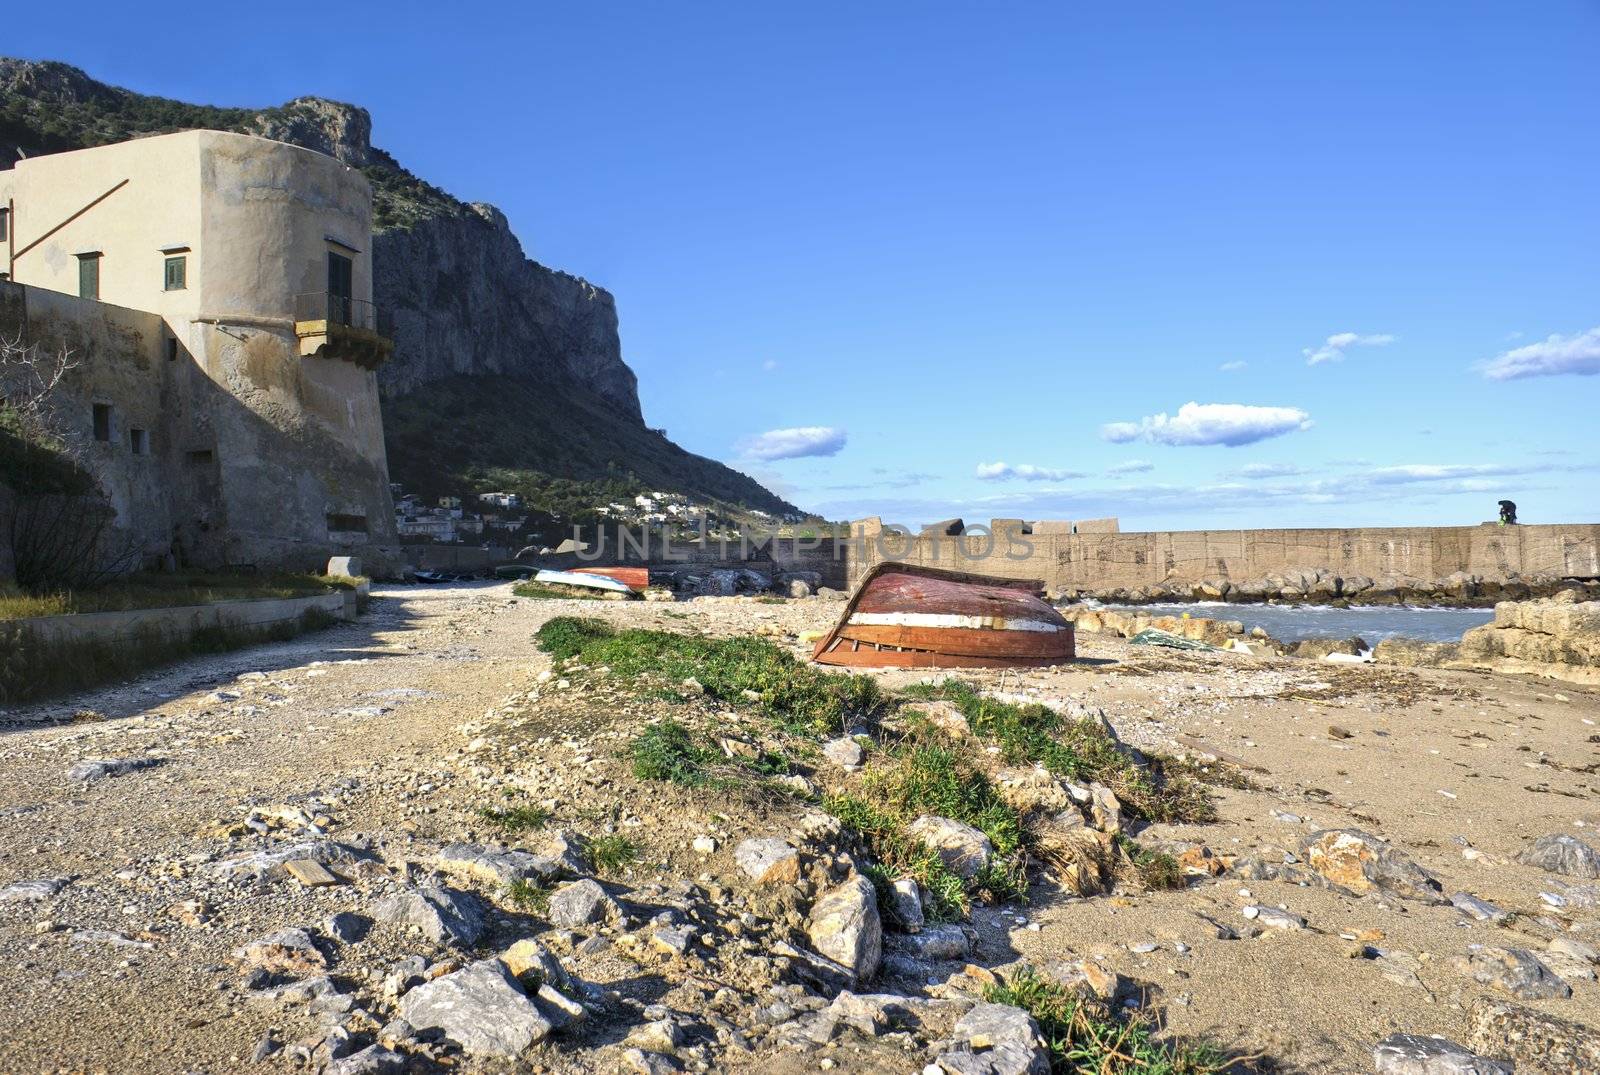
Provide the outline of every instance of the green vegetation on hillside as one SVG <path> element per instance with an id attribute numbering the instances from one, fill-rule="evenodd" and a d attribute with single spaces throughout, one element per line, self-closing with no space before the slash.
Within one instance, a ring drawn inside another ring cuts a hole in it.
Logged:
<path id="1" fill-rule="evenodd" d="M 257 134 L 269 129 L 280 129 L 308 110 L 293 103 L 265 108 L 237 108 L 193 104 L 129 91 L 97 82 L 67 64 L 40 64 L 52 77 L 43 81 L 62 91 L 32 95 L 16 92 L 0 93 L 0 161 L 13 155 L 16 146 L 33 155 L 100 146 L 146 135 L 201 129 Z M 428 216 L 466 212 L 464 203 L 407 171 L 382 150 L 374 150 L 375 162 L 361 169 L 373 186 L 375 229 L 407 227 Z"/>

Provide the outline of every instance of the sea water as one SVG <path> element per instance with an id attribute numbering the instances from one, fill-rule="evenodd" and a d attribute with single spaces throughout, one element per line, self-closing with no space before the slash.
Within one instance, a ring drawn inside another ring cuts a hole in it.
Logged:
<path id="1" fill-rule="evenodd" d="M 1354 606 L 1349 608 L 1204 602 L 1130 606 L 1108 605 L 1103 607 L 1124 612 L 1141 612 L 1153 616 L 1189 616 L 1243 622 L 1247 629 L 1259 626 L 1279 641 L 1294 642 L 1315 638 L 1361 638 L 1370 645 L 1395 637 L 1431 642 L 1457 642 L 1466 630 L 1491 622 L 1494 610 L 1396 606 Z"/>

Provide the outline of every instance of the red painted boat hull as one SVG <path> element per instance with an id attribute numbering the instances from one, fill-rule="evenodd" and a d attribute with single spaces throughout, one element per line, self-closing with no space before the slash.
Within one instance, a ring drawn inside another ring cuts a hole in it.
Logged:
<path id="1" fill-rule="evenodd" d="M 637 591 L 647 589 L 649 585 L 649 570 L 645 567 L 577 567 L 571 569 L 572 572 L 607 577 L 617 580 Z"/>
<path id="2" fill-rule="evenodd" d="M 1074 628 L 1043 598 L 1043 581 L 1005 579 L 886 561 L 872 569 L 859 585 L 835 627 L 817 645 L 812 658 L 819 663 L 844 666 L 932 668 L 1041 666 L 1075 659 Z"/>

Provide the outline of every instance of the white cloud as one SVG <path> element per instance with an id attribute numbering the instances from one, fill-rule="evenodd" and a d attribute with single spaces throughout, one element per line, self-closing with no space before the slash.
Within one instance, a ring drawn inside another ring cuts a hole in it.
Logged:
<path id="1" fill-rule="evenodd" d="M 1353 347 L 1384 346 L 1395 341 L 1396 337 L 1389 334 L 1360 334 L 1349 332 L 1330 335 L 1323 345 L 1317 348 L 1306 348 L 1302 350 L 1309 366 L 1315 366 L 1326 363 L 1342 361 L 1345 356 L 1345 351 Z"/>
<path id="2" fill-rule="evenodd" d="M 768 359 L 763 362 L 761 367 L 764 371 L 769 372 L 775 371 L 779 368 L 780 364 L 776 359 Z"/>
<path id="3" fill-rule="evenodd" d="M 844 430 L 831 427 L 812 426 L 771 430 L 745 440 L 740 446 L 742 453 L 749 458 L 766 461 L 835 455 L 846 445 L 847 435 Z"/>
<path id="4" fill-rule="evenodd" d="M 1107 469 L 1106 474 L 1113 476 L 1148 472 L 1155 469 L 1154 464 L 1143 460 L 1132 460 L 1123 463 L 1117 464 Z"/>
<path id="5" fill-rule="evenodd" d="M 978 464 L 975 475 L 982 480 L 990 480 L 1061 481 L 1083 477 L 1083 474 L 1065 470 L 1041 467 L 1029 464 L 1020 464 L 1014 465 L 1002 462 Z"/>
<path id="6" fill-rule="evenodd" d="M 1222 363 L 1218 368 L 1220 372 L 1235 372 L 1240 371 L 1246 368 L 1249 363 L 1239 360 L 1235 360 Z"/>
<path id="7" fill-rule="evenodd" d="M 1481 363 L 1478 367 L 1487 379 L 1500 381 L 1530 377 L 1570 374 L 1590 376 L 1600 374 L 1600 327 L 1569 336 L 1551 335 L 1546 340 L 1506 351 L 1491 360 Z"/>
<path id="8" fill-rule="evenodd" d="M 1296 464 L 1280 463 L 1257 463 L 1244 466 L 1233 472 L 1234 476 L 1250 479 L 1256 479 L 1302 475 L 1309 473 L 1307 469 Z"/>
<path id="9" fill-rule="evenodd" d="M 1243 445 L 1311 427 L 1312 421 L 1308 412 L 1293 407 L 1266 407 L 1232 403 L 1200 404 L 1192 401 L 1182 405 L 1174 417 L 1164 413 L 1143 418 L 1136 422 L 1115 422 L 1102 427 L 1102 438 L 1115 444 L 1140 440 L 1172 446 Z"/>
<path id="10" fill-rule="evenodd" d="M 1352 511 L 1367 513 L 1375 526 L 1398 512 L 1442 504 L 1455 495 L 1482 498 L 1454 503 L 1447 517 L 1492 510 L 1494 501 L 1508 493 L 1520 500 L 1538 490 L 1559 488 L 1568 483 L 1551 472 L 1589 475 L 1600 470 L 1600 460 L 1567 464 L 1417 464 L 1380 467 L 1326 477 L 1300 477 L 1287 480 L 1223 481 L 1200 484 L 1159 483 L 1006 490 L 972 498 L 891 497 L 838 501 L 821 506 L 828 517 L 857 518 L 867 515 L 929 521 L 957 516 L 979 521 L 998 516 L 1044 519 L 1120 515 L 1126 528 L 1131 518 L 1163 517 L 1171 525 L 1195 526 L 1196 522 L 1246 513 L 1287 525 L 1328 508 L 1347 520 Z"/>
<path id="11" fill-rule="evenodd" d="M 1401 484 L 1425 482 L 1450 481 L 1475 477 L 1512 475 L 1528 473 L 1530 468 L 1497 464 L 1412 464 L 1390 466 L 1373 469 L 1365 475 L 1368 480 L 1380 484 Z"/>

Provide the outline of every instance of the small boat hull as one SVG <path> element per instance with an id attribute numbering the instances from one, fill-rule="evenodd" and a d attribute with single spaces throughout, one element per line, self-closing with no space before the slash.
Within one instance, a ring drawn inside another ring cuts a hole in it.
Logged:
<path id="1" fill-rule="evenodd" d="M 584 573 L 549 570 L 541 570 L 534 577 L 535 581 L 553 585 L 563 585 L 626 594 L 633 594 L 634 590 L 625 583 L 610 577 Z"/>
<path id="2" fill-rule="evenodd" d="M 642 591 L 650 586 L 649 569 L 645 567 L 580 567 L 572 569 L 573 573 L 577 573 L 605 577 L 622 582 L 635 591 Z"/>
<path id="3" fill-rule="evenodd" d="M 1074 629 L 1043 598 L 1041 581 L 1004 579 L 885 561 L 872 569 L 859 585 L 836 626 L 818 642 L 812 658 L 819 663 L 845 666 L 931 668 L 1043 666 L 1075 659 Z"/>

